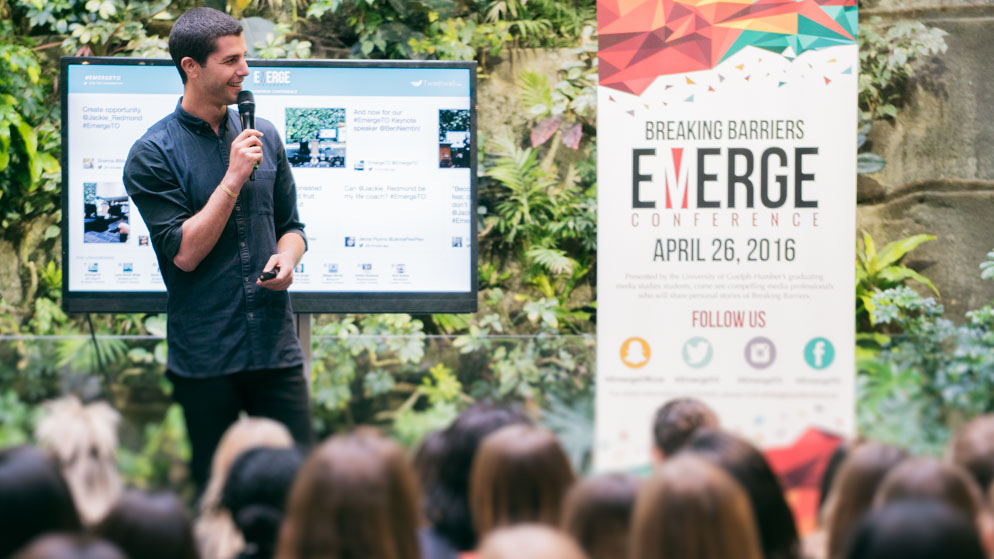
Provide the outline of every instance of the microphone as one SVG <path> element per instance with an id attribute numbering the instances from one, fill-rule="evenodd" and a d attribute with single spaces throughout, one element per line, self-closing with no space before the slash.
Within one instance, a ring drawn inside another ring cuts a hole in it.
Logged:
<path id="1" fill-rule="evenodd" d="M 253 92 L 246 90 L 241 90 L 237 97 L 237 101 L 239 113 L 243 130 L 255 128 L 255 104 Z M 250 180 L 255 181 L 255 169 L 259 166 L 256 164 L 250 176 Z"/>

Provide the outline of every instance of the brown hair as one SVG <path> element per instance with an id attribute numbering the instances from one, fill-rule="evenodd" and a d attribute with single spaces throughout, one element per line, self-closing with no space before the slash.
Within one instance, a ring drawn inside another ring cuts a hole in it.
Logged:
<path id="1" fill-rule="evenodd" d="M 627 474 L 609 474 L 585 479 L 574 486 L 568 493 L 564 504 L 562 528 L 576 540 L 591 559 L 622 559 L 627 557 L 631 518 L 640 481 L 637 477 Z"/>
<path id="2" fill-rule="evenodd" d="M 418 520 L 418 491 L 414 476 L 400 447 L 372 429 L 360 429 L 351 434 L 332 437 L 317 448 L 303 466 L 291 491 L 287 514 L 282 527 L 277 555 L 280 559 L 347 558 L 377 559 L 421 559 L 417 538 Z"/>
<path id="3" fill-rule="evenodd" d="M 719 424 L 718 417 L 712 409 L 699 400 L 691 398 L 678 398 L 667 402 L 658 409 L 654 418 L 653 431 L 654 443 L 665 457 L 673 456 L 699 428 L 717 428 Z"/>
<path id="4" fill-rule="evenodd" d="M 496 529 L 484 539 L 479 555 L 481 559 L 587 559 L 583 552 L 574 541 L 564 534 L 548 526 L 533 524 L 520 524 L 515 526 Z M 624 559 L 624 557 L 617 557 L 614 559 Z"/>
<path id="5" fill-rule="evenodd" d="M 741 486 L 720 468 L 694 455 L 681 454 L 665 463 L 645 484 L 636 502 L 631 539 L 630 559 L 763 559 L 759 537 L 749 498 Z"/>
<path id="6" fill-rule="evenodd" d="M 547 429 L 526 425 L 511 425 L 500 429 L 484 439 L 474 459 L 470 479 L 470 510 L 477 533 L 481 538 L 497 527 L 521 523 L 536 523 L 558 526 L 563 498 L 575 478 L 571 465 L 553 433 Z"/>
<path id="7" fill-rule="evenodd" d="M 983 511 L 983 500 L 973 479 L 959 466 L 946 463 L 934 458 L 917 458 L 908 460 L 894 468 L 884 479 L 877 493 L 874 504 L 878 508 L 893 502 L 906 499 L 929 500 L 941 501 L 959 510 L 976 520 Z"/>
<path id="8" fill-rule="evenodd" d="M 949 454 L 952 461 L 965 469 L 974 478 L 982 492 L 987 492 L 994 480 L 994 415 L 989 414 L 975 418 L 964 425 L 958 430 L 949 448 Z"/>
<path id="9" fill-rule="evenodd" d="M 198 559 L 198 555 L 191 522 L 183 504 L 175 494 L 163 492 L 151 494 L 138 491 L 130 491 L 123 494 L 100 523 L 94 529 L 95 534 L 115 544 L 130 557 L 146 559 Z"/>
<path id="10" fill-rule="evenodd" d="M 905 451 L 897 447 L 871 442 L 857 447 L 842 463 L 833 489 L 830 494 L 827 505 L 828 517 L 828 557 L 835 559 L 842 557 L 855 526 L 871 507 L 876 491 L 889 471 L 909 457 Z"/>

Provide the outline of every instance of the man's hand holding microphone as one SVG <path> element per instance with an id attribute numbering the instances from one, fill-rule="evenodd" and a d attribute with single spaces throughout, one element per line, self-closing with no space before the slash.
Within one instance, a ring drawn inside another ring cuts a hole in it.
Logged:
<path id="1" fill-rule="evenodd" d="M 243 131 L 234 140 L 231 147 L 228 169 L 222 184 L 237 197 L 246 181 L 255 180 L 255 172 L 263 158 L 262 132 L 255 129 L 255 107 L 254 96 L 250 91 L 243 90 L 238 94 L 237 103 Z M 265 288 L 276 291 L 286 290 L 291 284 L 295 264 L 293 255 L 278 253 L 271 256 L 256 284 Z"/>

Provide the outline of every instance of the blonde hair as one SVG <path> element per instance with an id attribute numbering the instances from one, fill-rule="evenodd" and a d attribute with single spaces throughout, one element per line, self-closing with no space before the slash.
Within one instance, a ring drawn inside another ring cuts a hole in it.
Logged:
<path id="1" fill-rule="evenodd" d="M 231 466 L 238 457 L 246 451 L 256 447 L 290 448 L 295 442 L 286 427 L 277 421 L 267 418 L 243 416 L 229 427 L 222 437 L 213 455 L 210 478 L 200 502 L 200 517 L 195 521 L 194 529 L 201 555 L 210 559 L 229 559 L 238 555 L 244 546 L 243 540 L 228 511 L 220 506 L 220 499 L 224 484 Z"/>
<path id="2" fill-rule="evenodd" d="M 696 456 L 682 454 L 666 462 L 644 485 L 636 501 L 630 547 L 632 559 L 763 559 L 756 523 L 748 496 L 740 485 L 721 469 Z"/>
<path id="3" fill-rule="evenodd" d="M 46 402 L 48 414 L 38 423 L 35 434 L 43 448 L 58 459 L 61 471 L 70 489 L 84 525 L 92 525 L 100 521 L 122 493 L 123 484 L 114 459 L 118 444 L 117 430 L 121 417 L 108 403 L 100 402 L 83 405 L 74 395 L 62 399 Z"/>
<path id="4" fill-rule="evenodd" d="M 479 553 L 480 559 L 587 559 L 585 555 L 576 542 L 563 533 L 545 525 L 533 524 L 521 524 L 494 530 L 484 540 Z"/>

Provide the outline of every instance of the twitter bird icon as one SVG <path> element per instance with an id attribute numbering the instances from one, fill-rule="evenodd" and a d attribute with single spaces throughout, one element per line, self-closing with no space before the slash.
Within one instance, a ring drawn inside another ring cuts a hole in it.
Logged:
<path id="1" fill-rule="evenodd" d="M 713 356 L 713 349 L 711 344 L 707 339 L 700 337 L 694 337 L 685 342 L 682 349 L 682 356 L 685 363 L 692 368 L 702 368 L 709 364 Z"/>

